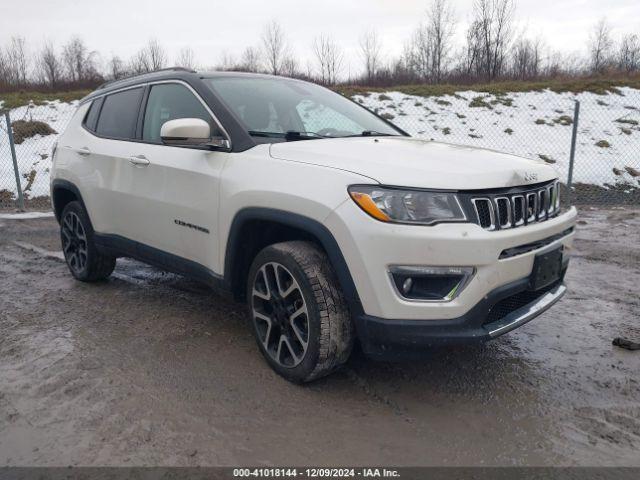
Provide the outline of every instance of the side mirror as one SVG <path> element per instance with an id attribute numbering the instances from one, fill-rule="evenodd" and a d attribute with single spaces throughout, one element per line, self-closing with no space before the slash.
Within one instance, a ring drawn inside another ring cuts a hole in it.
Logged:
<path id="1" fill-rule="evenodd" d="M 167 121 L 162 125 L 160 134 L 163 144 L 171 146 L 198 146 L 209 147 L 217 149 L 228 149 L 230 146 L 228 139 L 217 137 L 211 139 L 211 130 L 210 126 L 206 121 L 196 118 L 183 118 Z"/>

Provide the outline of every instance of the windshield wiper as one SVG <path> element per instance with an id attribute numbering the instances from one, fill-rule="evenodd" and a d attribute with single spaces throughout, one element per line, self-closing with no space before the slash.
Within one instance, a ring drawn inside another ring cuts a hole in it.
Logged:
<path id="1" fill-rule="evenodd" d="M 275 138 L 282 138 L 285 134 L 277 132 L 273 132 L 257 131 L 249 130 L 248 133 L 252 136 L 264 137 Z"/>
<path id="2" fill-rule="evenodd" d="M 283 138 L 288 141 L 292 141 L 313 139 L 330 138 L 314 132 L 302 131 L 295 131 L 291 130 L 286 132 L 270 132 L 249 130 L 248 133 L 253 136 L 272 138 Z"/>
<path id="3" fill-rule="evenodd" d="M 372 130 L 363 130 L 360 135 L 353 135 L 356 136 L 361 136 L 365 137 L 370 136 L 398 136 L 396 135 L 387 133 L 383 133 Z"/>
<path id="4" fill-rule="evenodd" d="M 286 132 L 285 139 L 289 141 L 300 140 L 312 139 L 329 138 L 319 134 L 315 132 L 303 131 L 295 131 L 291 130 Z"/>

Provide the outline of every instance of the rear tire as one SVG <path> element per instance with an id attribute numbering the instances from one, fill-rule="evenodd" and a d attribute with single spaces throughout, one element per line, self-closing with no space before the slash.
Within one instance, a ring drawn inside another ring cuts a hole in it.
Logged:
<path id="1" fill-rule="evenodd" d="M 97 249 L 94 242 L 94 232 L 87 213 L 81 204 L 77 201 L 72 201 L 65 206 L 61 215 L 60 226 L 62 248 L 66 263 L 72 275 L 78 280 L 85 282 L 94 282 L 106 279 L 114 270 L 117 258 L 100 253 Z"/>
<path id="2" fill-rule="evenodd" d="M 348 308 L 335 274 L 325 253 L 311 242 L 292 241 L 270 245 L 257 255 L 249 271 L 247 286 L 247 296 L 250 314 L 258 346 L 270 366 L 284 378 L 295 383 L 309 382 L 330 373 L 348 360 L 354 341 L 354 332 Z"/>

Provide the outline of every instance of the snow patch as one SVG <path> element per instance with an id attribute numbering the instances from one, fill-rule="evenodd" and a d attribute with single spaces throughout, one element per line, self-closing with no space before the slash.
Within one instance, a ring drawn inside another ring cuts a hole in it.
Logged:
<path id="1" fill-rule="evenodd" d="M 28 219 L 49 218 L 54 216 L 54 212 L 24 212 L 22 213 L 0 213 L 0 219 L 7 220 L 23 220 Z"/>

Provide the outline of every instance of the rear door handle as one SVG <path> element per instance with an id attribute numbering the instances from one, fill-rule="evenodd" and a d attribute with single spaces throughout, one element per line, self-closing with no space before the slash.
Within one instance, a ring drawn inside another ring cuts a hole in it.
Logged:
<path id="1" fill-rule="evenodd" d="M 82 156 L 87 156 L 91 154 L 91 152 L 89 148 L 85 147 L 80 147 L 82 148 L 74 149 L 76 153 Z"/>
<path id="2" fill-rule="evenodd" d="M 137 167 L 144 167 L 149 165 L 150 163 L 148 159 L 143 155 L 139 155 L 137 156 L 133 156 L 129 158 L 129 162 L 133 165 Z"/>

